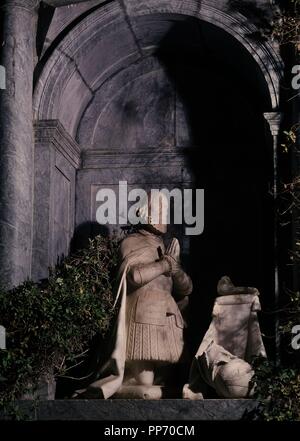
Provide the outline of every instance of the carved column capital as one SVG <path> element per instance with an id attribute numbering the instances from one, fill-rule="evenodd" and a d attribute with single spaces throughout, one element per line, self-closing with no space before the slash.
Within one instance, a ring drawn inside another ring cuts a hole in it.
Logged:
<path id="1" fill-rule="evenodd" d="M 282 113 L 280 112 L 267 112 L 263 114 L 265 119 L 268 123 L 270 128 L 270 130 L 273 136 L 278 136 L 282 119 Z"/>

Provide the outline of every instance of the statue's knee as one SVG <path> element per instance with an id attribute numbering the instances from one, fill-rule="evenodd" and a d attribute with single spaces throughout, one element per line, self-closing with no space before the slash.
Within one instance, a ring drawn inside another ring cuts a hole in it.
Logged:
<path id="1" fill-rule="evenodd" d="M 139 385 L 140 384 L 146 386 L 152 386 L 154 382 L 154 372 L 152 371 L 142 371 L 136 374 L 136 379 Z"/>
<path id="2" fill-rule="evenodd" d="M 136 381 L 139 385 L 148 386 L 152 386 L 154 382 L 154 368 L 153 363 L 145 361 L 137 361 L 132 363 L 131 368 L 134 377 Z"/>

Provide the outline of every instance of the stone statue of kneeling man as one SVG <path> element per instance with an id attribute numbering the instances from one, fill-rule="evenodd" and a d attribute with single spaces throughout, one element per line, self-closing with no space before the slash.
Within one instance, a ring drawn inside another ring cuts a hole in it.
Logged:
<path id="1" fill-rule="evenodd" d="M 254 356 L 267 357 L 261 334 L 256 311 L 260 311 L 259 293 L 256 288 L 244 287 L 235 287 L 229 277 L 225 276 L 220 279 L 217 288 L 217 297 L 214 304 L 211 323 L 195 356 L 190 369 L 189 384 L 184 386 L 183 397 L 189 399 L 201 399 L 206 397 L 208 386 L 214 389 L 219 397 L 230 398 L 243 398 L 250 397 L 253 392 L 253 385 L 251 381 L 254 373 L 250 363 Z"/>
<path id="2" fill-rule="evenodd" d="M 176 367 L 184 363 L 185 359 L 184 330 L 186 326 L 179 307 L 186 302 L 193 288 L 192 281 L 180 265 L 180 245 L 175 237 L 166 248 L 162 237 L 168 230 L 163 214 L 169 210 L 169 202 L 165 195 L 162 193 L 146 198 L 139 209 L 139 217 L 143 222 L 134 233 L 127 236 L 122 242 L 119 249 L 120 263 L 118 277 L 118 292 L 116 298 L 120 307 L 108 350 L 109 355 L 98 369 L 97 378 L 86 390 L 77 391 L 73 398 L 109 398 L 160 399 L 167 389 L 166 385 L 174 374 Z M 182 390 L 182 384 L 180 384 L 180 394 Z"/>

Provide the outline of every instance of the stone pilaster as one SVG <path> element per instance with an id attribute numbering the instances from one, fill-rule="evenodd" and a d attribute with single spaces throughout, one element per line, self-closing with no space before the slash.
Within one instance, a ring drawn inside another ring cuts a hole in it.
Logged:
<path id="1" fill-rule="evenodd" d="M 81 165 L 79 146 L 66 131 L 59 121 L 52 120 L 48 121 L 36 121 L 35 126 L 35 178 L 34 191 L 35 197 L 33 231 L 32 276 L 33 280 L 38 280 L 48 277 L 48 268 L 55 265 L 58 258 L 68 255 L 75 224 L 75 197 L 76 171 Z"/>
<path id="2" fill-rule="evenodd" d="M 264 113 L 265 120 L 266 120 L 269 126 L 271 134 L 273 138 L 273 169 L 274 173 L 273 182 L 273 190 L 274 200 L 276 201 L 278 194 L 278 139 L 282 118 L 282 114 L 279 112 L 271 112 L 267 113 Z M 279 305 L 280 288 L 279 283 L 279 273 L 278 250 L 278 233 L 277 216 L 275 210 L 274 215 L 274 250 L 275 254 L 274 259 L 274 299 L 275 309 L 278 309 Z M 280 359 L 280 345 L 279 322 L 279 317 L 278 313 L 275 317 L 275 330 L 276 360 L 279 365 Z M 274 209 L 276 210 L 276 205 Z"/>
<path id="3" fill-rule="evenodd" d="M 264 117 L 268 124 L 270 129 L 271 134 L 273 138 L 273 155 L 274 177 L 274 184 L 273 182 L 274 187 L 273 189 L 274 193 L 274 197 L 277 197 L 277 183 L 278 175 L 277 177 L 278 159 L 277 157 L 278 153 L 278 137 L 280 129 L 282 117 L 282 114 L 279 112 L 267 112 L 269 113 L 264 113 Z"/>
<path id="4" fill-rule="evenodd" d="M 4 0 L 1 9 L 4 17 L 3 42 L 0 64 L 6 68 L 6 89 L 0 91 L 0 233 L 0 282 L 6 289 L 18 284 L 30 276 L 31 270 L 32 235 L 34 146 L 33 139 L 32 100 L 36 16 L 37 0 Z"/>
<path id="5" fill-rule="evenodd" d="M 292 171 L 293 179 L 299 183 L 295 190 L 295 196 L 298 201 L 300 200 L 300 90 L 299 88 L 293 91 L 293 95 L 294 97 L 292 101 L 293 124 L 296 129 L 296 142 L 295 147 L 293 151 L 292 162 Z M 293 212 L 293 250 L 297 257 L 298 255 L 296 262 L 294 266 L 294 274 L 293 289 L 295 292 L 299 290 L 300 284 L 300 214 L 300 207 L 299 201 L 298 203 Z M 298 49 L 295 58 L 295 64 L 299 66 L 300 64 L 300 45 L 298 45 Z"/>

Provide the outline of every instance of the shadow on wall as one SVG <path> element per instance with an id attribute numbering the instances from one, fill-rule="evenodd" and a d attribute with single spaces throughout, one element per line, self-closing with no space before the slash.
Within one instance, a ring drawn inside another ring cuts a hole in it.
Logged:
<path id="1" fill-rule="evenodd" d="M 71 241 L 70 248 L 70 253 L 75 253 L 78 251 L 88 247 L 89 241 L 93 239 L 99 235 L 103 237 L 109 237 L 109 229 L 105 225 L 101 225 L 96 222 L 86 222 L 79 225 L 75 230 Z"/>
<path id="2" fill-rule="evenodd" d="M 227 41 L 233 38 L 220 31 L 212 30 L 213 26 L 197 20 L 191 19 L 177 22 L 161 42 L 156 55 L 174 86 L 183 106 L 189 126 L 189 140 L 180 139 L 180 126 L 177 133 L 177 149 L 184 148 L 187 161 L 194 176 L 195 187 L 205 189 L 205 226 L 203 235 L 191 237 L 190 253 L 188 267 L 194 282 L 194 290 L 191 301 L 190 333 L 192 353 L 196 349 L 209 324 L 213 301 L 216 294 L 216 285 L 222 275 L 229 275 L 235 284 L 257 287 L 261 291 L 263 308 L 273 307 L 273 246 L 273 200 L 271 190 L 273 175 L 271 138 L 267 139 L 263 112 L 268 110 L 268 103 L 265 96 L 260 95 L 253 60 L 237 42 Z M 263 328 L 266 334 L 272 333 L 272 321 L 266 317 Z M 215 51 L 206 42 L 210 35 L 215 37 Z M 245 69 L 245 62 L 249 62 L 249 70 Z"/>

